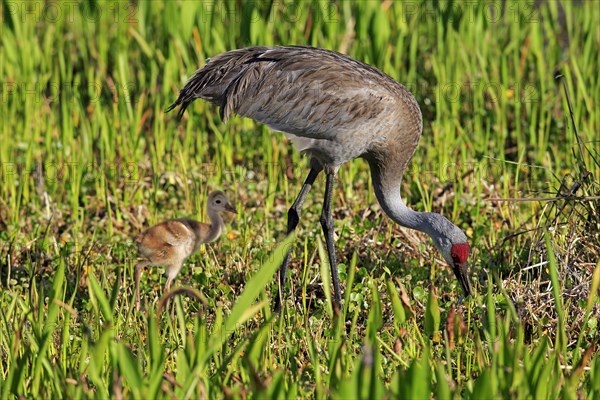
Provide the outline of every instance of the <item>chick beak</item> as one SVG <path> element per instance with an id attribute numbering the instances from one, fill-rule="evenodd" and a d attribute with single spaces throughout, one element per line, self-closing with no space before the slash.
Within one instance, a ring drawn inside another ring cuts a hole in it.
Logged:
<path id="1" fill-rule="evenodd" d="M 464 297 L 470 296 L 472 292 L 471 286 L 468 275 L 468 267 L 467 263 L 454 263 L 452 268 L 457 279 L 460 283 L 464 293 Z"/>
<path id="2" fill-rule="evenodd" d="M 228 202 L 225 206 L 225 210 L 234 214 L 237 214 L 237 210 L 230 204 Z"/>

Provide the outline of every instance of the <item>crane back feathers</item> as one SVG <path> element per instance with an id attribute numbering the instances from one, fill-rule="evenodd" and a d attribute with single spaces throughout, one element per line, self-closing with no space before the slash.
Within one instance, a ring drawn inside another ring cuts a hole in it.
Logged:
<path id="1" fill-rule="evenodd" d="M 210 58 L 207 63 L 197 71 L 180 92 L 178 99 L 169 107 L 169 111 L 180 105 L 178 116 L 182 116 L 188 106 L 198 97 L 220 105 L 220 116 L 225 122 L 234 112 L 266 124 L 276 131 L 284 132 L 298 150 L 307 153 L 324 165 L 338 166 L 347 161 L 371 152 L 385 152 L 384 160 L 397 159 L 392 153 L 410 158 L 416 148 L 422 129 L 422 119 L 420 109 L 414 98 L 406 88 L 387 75 L 375 68 L 342 54 L 323 49 L 298 46 L 281 46 L 277 47 L 255 47 L 229 51 Z M 401 175 L 408 160 L 403 160 L 400 167 L 394 165 L 394 172 Z"/>
<path id="2" fill-rule="evenodd" d="M 339 53 L 323 49 L 301 46 L 280 46 L 276 47 L 254 47 L 229 51 L 208 59 L 207 64 L 197 70 L 181 91 L 177 100 L 168 108 L 167 112 L 181 105 L 178 116 L 182 116 L 188 106 L 199 97 L 221 106 L 221 116 L 225 121 L 232 112 L 238 112 L 249 107 L 243 107 L 244 103 L 261 96 L 262 105 L 273 103 L 282 109 L 282 100 L 298 100 L 333 110 L 338 108 L 336 104 L 325 105 L 326 100 L 335 101 L 335 97 L 328 94 L 336 94 L 338 100 L 344 100 L 352 90 L 369 102 L 362 108 L 358 102 L 350 102 L 348 112 L 355 118 L 361 117 L 360 113 L 370 113 L 373 118 L 383 109 L 373 108 L 375 103 L 385 97 L 400 97 L 409 102 L 415 100 L 405 87 L 376 68 Z M 320 110 L 312 108 L 312 114 L 317 115 L 326 114 Z M 304 98 L 295 98 L 299 92 L 304 92 Z M 241 114 L 256 119 L 254 115 Z M 287 104 L 289 109 L 293 104 Z"/>

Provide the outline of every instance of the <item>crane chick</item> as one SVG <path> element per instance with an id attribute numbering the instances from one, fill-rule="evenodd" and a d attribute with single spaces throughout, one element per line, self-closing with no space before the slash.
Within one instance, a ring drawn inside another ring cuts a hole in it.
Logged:
<path id="1" fill-rule="evenodd" d="M 226 211 L 237 214 L 236 210 L 231 204 L 223 192 L 219 191 L 214 191 L 209 194 L 207 204 L 207 213 L 210 220 L 210 224 L 200 222 L 190 219 L 175 219 L 162 222 L 150 228 L 138 235 L 135 241 L 138 246 L 138 252 L 145 260 L 139 263 L 135 267 L 136 308 L 140 310 L 140 301 L 139 286 L 142 270 L 145 266 L 164 266 L 167 277 L 165 289 L 169 289 L 172 282 L 179 273 L 186 258 L 198 250 L 200 244 L 215 241 L 220 237 L 224 224 L 219 212 Z"/>

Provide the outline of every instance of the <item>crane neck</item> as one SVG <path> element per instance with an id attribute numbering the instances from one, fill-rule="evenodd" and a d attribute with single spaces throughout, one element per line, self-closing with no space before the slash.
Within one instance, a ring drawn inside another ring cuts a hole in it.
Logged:
<path id="1" fill-rule="evenodd" d="M 400 188 L 402 179 L 403 169 L 391 168 L 385 168 L 385 165 L 369 159 L 374 190 L 379 203 L 381 207 L 388 216 L 397 223 L 402 226 L 424 232 L 433 238 L 435 234 L 432 222 L 439 217 L 444 218 L 440 214 L 425 212 L 418 212 L 413 210 L 406 206 L 400 194 Z"/>
<path id="2" fill-rule="evenodd" d="M 210 224 L 209 229 L 202 241 L 205 242 L 211 242 L 215 240 L 220 236 L 222 231 L 224 227 L 224 223 L 218 211 L 213 209 L 209 207 L 207 211 L 208 216 L 211 223 Z"/>

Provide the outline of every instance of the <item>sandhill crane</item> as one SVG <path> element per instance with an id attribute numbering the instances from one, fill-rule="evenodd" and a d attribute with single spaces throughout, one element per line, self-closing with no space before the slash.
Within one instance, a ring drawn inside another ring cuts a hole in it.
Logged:
<path id="1" fill-rule="evenodd" d="M 142 268 L 152 265 L 164 266 L 167 279 L 164 289 L 169 290 L 171 284 L 180 271 L 184 261 L 198 249 L 202 243 L 212 242 L 219 238 L 224 227 L 223 221 L 219 213 L 225 211 L 237 213 L 235 208 L 231 205 L 223 192 L 219 191 L 213 191 L 208 195 L 207 213 L 211 223 L 207 224 L 190 219 L 175 219 L 162 222 L 146 230 L 135 239 L 140 255 L 146 259 L 135 266 L 136 308 L 140 310 L 140 303 L 139 286 Z"/>
<path id="2" fill-rule="evenodd" d="M 341 164 L 360 156 L 369 163 L 375 194 L 382 208 L 390 218 L 402 226 L 422 231 L 429 235 L 444 258 L 452 268 L 466 296 L 471 293 L 467 262 L 469 247 L 465 233 L 440 214 L 413 211 L 405 205 L 400 195 L 401 178 L 416 148 L 422 132 L 422 115 L 416 99 L 405 87 L 378 69 L 339 53 L 319 48 L 296 46 L 278 46 L 274 47 L 254 47 L 228 51 L 209 59 L 206 65 L 198 69 L 180 92 L 178 98 L 166 111 L 170 111 L 180 104 L 179 119 L 195 99 L 202 98 L 220 106 L 220 116 L 224 122 L 232 113 L 251 118 L 284 133 L 297 149 L 310 157 L 310 171 L 297 197 L 288 212 L 288 234 L 297 228 L 304 199 L 321 170 L 326 173 L 326 186 L 320 222 L 324 233 L 334 289 L 334 300 L 337 306 L 341 306 L 341 296 L 334 245 L 334 223 L 331 211 L 335 176 Z M 275 300 L 275 309 L 279 312 L 283 299 L 283 291 L 290 255 L 289 251 L 279 271 L 279 295 Z"/>

